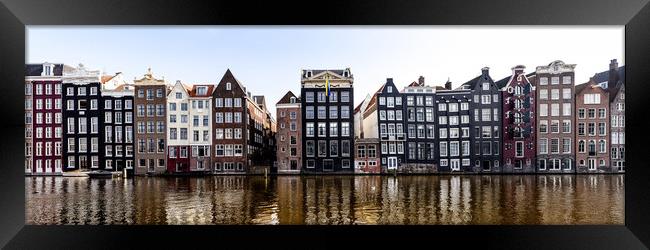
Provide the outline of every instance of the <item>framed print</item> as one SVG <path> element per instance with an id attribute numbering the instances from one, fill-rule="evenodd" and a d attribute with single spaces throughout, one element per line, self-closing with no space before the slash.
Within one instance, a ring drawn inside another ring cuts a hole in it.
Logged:
<path id="1" fill-rule="evenodd" d="M 221 247 L 336 248 L 352 243 L 363 247 L 412 245 L 544 249 L 646 249 L 649 242 L 646 196 L 648 171 L 645 167 L 645 81 L 650 78 L 648 69 L 650 8 L 646 1 L 606 2 L 425 2 L 241 2 L 49 1 L 3 1 L 0 7 L 0 66 L 4 138 L 0 142 L 2 162 L 0 243 L 8 249 L 75 248 L 130 248 L 143 243 L 148 247 Z"/>

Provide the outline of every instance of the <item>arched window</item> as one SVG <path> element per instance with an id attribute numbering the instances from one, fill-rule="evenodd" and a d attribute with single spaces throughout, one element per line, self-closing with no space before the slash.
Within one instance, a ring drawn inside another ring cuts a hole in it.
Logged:
<path id="1" fill-rule="evenodd" d="M 599 153 L 606 153 L 606 144 L 605 140 L 600 140 L 599 143 Z"/>
<path id="2" fill-rule="evenodd" d="M 290 103 L 295 103 L 296 102 L 296 98 L 295 97 L 291 97 L 290 99 Z"/>
<path id="3" fill-rule="evenodd" d="M 520 123 L 521 121 L 521 114 L 517 112 L 514 114 L 514 117 L 515 123 Z"/>
<path id="4" fill-rule="evenodd" d="M 578 146 L 578 151 L 581 152 L 585 152 L 585 142 L 584 140 L 580 140 Z"/>
<path id="5" fill-rule="evenodd" d="M 516 99 L 515 102 L 515 108 L 518 109 L 522 108 L 522 103 L 520 99 Z"/>
<path id="6" fill-rule="evenodd" d="M 226 90 L 231 90 L 231 84 L 232 83 L 228 82 L 226 84 Z"/>
<path id="7" fill-rule="evenodd" d="M 515 95 L 519 95 L 522 94 L 522 90 L 521 86 L 516 86 L 515 89 Z"/>
<path id="8" fill-rule="evenodd" d="M 596 147 L 595 142 L 594 140 L 590 140 L 589 143 L 589 155 L 595 155 L 596 151 Z"/>

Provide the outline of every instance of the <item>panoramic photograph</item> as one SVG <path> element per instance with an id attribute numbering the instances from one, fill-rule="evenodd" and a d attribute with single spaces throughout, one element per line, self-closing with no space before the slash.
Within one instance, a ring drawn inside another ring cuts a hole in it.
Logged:
<path id="1" fill-rule="evenodd" d="M 25 223 L 29 225 L 499 225 L 625 225 L 625 89 L 624 26 L 221 26 L 27 26 L 25 49 Z"/>

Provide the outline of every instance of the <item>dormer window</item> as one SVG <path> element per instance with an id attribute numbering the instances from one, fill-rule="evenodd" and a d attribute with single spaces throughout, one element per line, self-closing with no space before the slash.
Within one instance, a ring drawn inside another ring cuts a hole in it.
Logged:
<path id="1" fill-rule="evenodd" d="M 197 94 L 200 95 L 206 95 L 207 91 L 207 87 L 198 87 L 197 90 Z"/>
<path id="2" fill-rule="evenodd" d="M 310 70 L 306 72 L 306 77 L 308 78 L 312 77 L 312 71 Z"/>
<path id="3" fill-rule="evenodd" d="M 232 83 L 228 82 L 226 84 L 226 90 L 231 90 L 231 84 Z"/>
<path id="4" fill-rule="evenodd" d="M 348 72 L 347 70 L 343 72 L 343 76 L 345 77 L 349 77 L 349 70 Z"/>
<path id="5" fill-rule="evenodd" d="M 47 76 L 51 76 L 52 74 L 52 65 L 43 65 L 44 69 L 43 67 L 43 75 Z"/>

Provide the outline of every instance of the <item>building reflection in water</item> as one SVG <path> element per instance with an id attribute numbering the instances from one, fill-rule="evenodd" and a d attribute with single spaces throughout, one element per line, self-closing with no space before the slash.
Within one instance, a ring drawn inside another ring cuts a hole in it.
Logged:
<path id="1" fill-rule="evenodd" d="M 158 224 L 184 225 L 221 224 L 305 224 L 309 225 L 386 224 L 624 224 L 624 175 L 477 175 L 455 176 L 281 176 L 265 178 L 261 176 L 223 176 L 166 178 L 148 177 L 125 179 L 103 179 L 48 177 L 26 177 L 26 224 Z"/>

